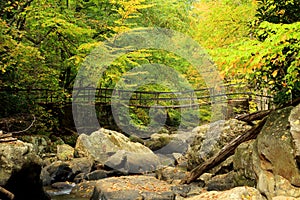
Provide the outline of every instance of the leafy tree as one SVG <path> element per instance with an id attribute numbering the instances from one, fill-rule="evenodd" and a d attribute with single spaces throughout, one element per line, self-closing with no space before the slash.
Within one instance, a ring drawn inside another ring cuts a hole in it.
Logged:
<path id="1" fill-rule="evenodd" d="M 252 83 L 253 87 L 260 90 L 267 90 L 269 94 L 273 95 L 274 99 L 277 104 L 282 104 L 300 96 L 300 84 L 299 80 L 300 76 L 299 65 L 300 67 L 299 56 L 299 52 L 300 48 L 299 44 L 300 18 L 300 2 L 295 0 L 286 1 L 270 0 L 269 1 L 263 0 L 258 2 L 258 6 L 256 16 L 256 20 L 252 22 L 253 27 L 252 29 L 255 36 L 259 42 L 255 41 L 251 50 L 251 56 L 249 56 L 249 60 L 246 64 L 248 80 L 254 80 Z"/>
<path id="2" fill-rule="evenodd" d="M 297 0 L 289 0 L 285 1 L 275 0 L 259 0 L 257 1 L 258 5 L 256 16 L 257 18 L 256 23 L 258 22 L 259 23 L 265 21 L 278 24 L 278 23 L 289 24 L 296 22 L 298 22 L 300 18 L 300 2 Z"/>

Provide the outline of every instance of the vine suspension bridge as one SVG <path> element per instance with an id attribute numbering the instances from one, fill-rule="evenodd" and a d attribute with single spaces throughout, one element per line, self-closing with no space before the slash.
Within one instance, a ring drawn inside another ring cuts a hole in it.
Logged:
<path id="1" fill-rule="evenodd" d="M 73 88 L 69 90 L 61 90 L 61 91 L 45 89 L 1 89 L 0 93 L 4 93 L 16 96 L 27 96 L 31 102 L 43 105 L 50 105 L 48 104 L 60 105 L 71 104 L 73 101 L 77 103 L 87 103 L 94 104 L 97 106 L 110 106 L 113 99 L 129 106 L 140 108 L 166 108 L 175 109 L 188 108 L 221 103 L 239 102 L 243 101 L 246 102 L 253 101 L 257 103 L 259 110 L 264 110 L 269 108 L 273 105 L 272 97 L 251 91 L 245 84 L 228 84 L 227 85 L 223 85 L 218 88 L 202 88 L 194 90 L 180 91 L 169 92 L 161 91 L 142 91 L 122 90 L 110 88 L 95 88 L 91 87 L 77 88 Z"/>

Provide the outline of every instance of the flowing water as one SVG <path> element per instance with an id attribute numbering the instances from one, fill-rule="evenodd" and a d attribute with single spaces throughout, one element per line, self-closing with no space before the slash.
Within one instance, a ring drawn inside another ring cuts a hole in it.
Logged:
<path id="1" fill-rule="evenodd" d="M 45 191 L 51 196 L 51 200 L 88 200 L 91 198 L 86 198 L 75 196 L 74 194 L 70 194 L 70 193 L 72 189 L 71 187 L 71 189 L 67 189 L 55 190 L 53 189 L 49 186 L 45 187 L 44 186 Z"/>

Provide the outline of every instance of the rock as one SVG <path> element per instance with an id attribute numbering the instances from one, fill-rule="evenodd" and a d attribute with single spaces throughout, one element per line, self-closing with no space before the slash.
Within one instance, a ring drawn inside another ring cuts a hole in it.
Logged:
<path id="1" fill-rule="evenodd" d="M 235 178 L 236 184 L 235 186 L 243 186 L 241 185 L 253 187 L 256 185 L 256 176 L 253 169 L 252 155 L 253 149 L 253 145 L 255 141 L 256 140 L 251 140 L 241 144 L 236 148 L 235 153 L 233 157 L 233 167 L 236 174 Z"/>
<path id="2" fill-rule="evenodd" d="M 174 167 L 165 167 L 156 171 L 156 177 L 160 180 L 167 181 L 165 182 L 171 183 L 175 180 L 182 180 L 187 174 L 187 172 Z"/>
<path id="3" fill-rule="evenodd" d="M 297 162 L 300 163 L 300 103 L 299 105 L 292 109 L 288 119 L 290 123 L 291 128 L 290 129 L 290 130 L 293 140 L 295 147 L 295 154 Z"/>
<path id="4" fill-rule="evenodd" d="M 51 187 L 46 187 L 46 191 L 48 195 L 49 194 L 52 197 L 59 195 L 63 195 L 70 194 L 72 190 L 75 185 L 75 183 L 63 182 L 56 182 L 51 185 Z"/>
<path id="5" fill-rule="evenodd" d="M 25 135 L 27 136 L 22 136 L 21 139 L 22 141 L 27 142 L 32 144 L 34 149 L 38 155 L 42 156 L 44 154 L 50 152 L 51 148 L 50 149 L 51 144 L 51 140 L 46 136 L 37 136 Z"/>
<path id="6" fill-rule="evenodd" d="M 89 173 L 91 171 L 93 163 L 93 161 L 88 158 L 84 157 L 82 158 L 74 158 L 73 160 L 69 161 L 67 161 L 67 162 L 72 170 L 73 175 L 74 174 L 85 173 Z"/>
<path id="7" fill-rule="evenodd" d="M 76 152 L 79 157 L 89 157 L 98 162 L 103 164 L 107 161 L 108 157 L 112 155 L 119 150 L 124 150 L 128 152 L 141 153 L 153 153 L 150 149 L 139 143 L 131 142 L 129 138 L 118 132 L 105 129 L 101 128 L 101 129 L 89 135 L 82 134 L 78 137 L 75 149 Z"/>
<path id="8" fill-rule="evenodd" d="M 44 186 L 49 185 L 55 182 L 58 182 L 71 181 L 73 175 L 72 170 L 69 165 L 68 163 L 61 161 L 57 161 L 42 169 L 41 177 Z"/>
<path id="9" fill-rule="evenodd" d="M 169 154 L 169 155 L 158 154 L 154 154 L 157 155 L 158 158 L 160 163 L 161 163 L 161 166 L 175 166 L 175 164 L 176 160 L 175 160 L 174 156 Z"/>
<path id="10" fill-rule="evenodd" d="M 272 200 L 300 200 L 300 198 L 289 197 L 285 196 L 275 196 L 277 197 L 273 197 Z"/>
<path id="11" fill-rule="evenodd" d="M 172 191 L 175 193 L 176 197 L 175 199 L 180 199 L 180 197 L 183 198 L 183 197 L 187 197 L 188 194 L 191 190 L 192 184 L 188 185 L 183 185 L 177 184 L 179 185 L 172 186 Z"/>
<path id="12" fill-rule="evenodd" d="M 234 188 L 236 185 L 235 180 L 234 182 L 235 177 L 235 173 L 232 171 L 226 174 L 223 174 L 217 175 L 213 177 L 208 181 L 206 183 L 206 187 L 208 191 L 219 191 L 228 190 Z"/>
<path id="13" fill-rule="evenodd" d="M 63 145 L 57 145 L 57 157 L 58 159 L 63 161 L 72 160 L 74 157 L 74 148 L 69 145 L 65 144 L 61 144 Z"/>
<path id="14" fill-rule="evenodd" d="M 193 196 L 198 195 L 206 191 L 203 187 L 204 187 L 204 182 L 202 181 L 198 182 L 197 182 L 189 184 L 190 188 L 189 192 L 186 195 L 186 197 L 190 197 Z"/>
<path id="15" fill-rule="evenodd" d="M 107 178 L 109 175 L 111 173 L 105 170 L 96 170 L 94 171 L 93 171 L 87 174 L 86 176 L 86 180 L 97 180 L 105 178 Z"/>
<path id="16" fill-rule="evenodd" d="M 75 176 L 73 181 L 76 183 L 79 183 L 85 181 L 83 180 L 87 180 L 87 174 L 85 173 L 80 173 Z"/>
<path id="17" fill-rule="evenodd" d="M 257 178 L 257 189 L 269 199 L 278 195 L 287 194 L 286 196 L 299 197 L 300 195 L 300 175 L 297 163 L 295 159 L 295 147 L 293 141 L 292 135 L 290 132 L 290 124 L 288 120 L 291 119 L 290 114 L 293 107 L 290 107 L 275 111 L 270 114 L 265 125 L 259 134 L 253 146 L 253 168 Z M 286 192 L 287 188 L 291 191 Z"/>
<path id="18" fill-rule="evenodd" d="M 96 182 L 96 186 L 91 200 L 107 199 L 112 200 L 122 200 L 143 199 L 172 200 L 176 197 L 172 189 L 172 185 L 166 183 L 166 182 L 158 180 L 153 177 L 149 176 L 123 176 L 121 177 L 113 177 L 100 180 Z"/>
<path id="19" fill-rule="evenodd" d="M 15 194 L 15 200 L 29 199 L 38 200 L 46 200 L 51 198 L 43 191 L 42 183 L 40 179 L 41 167 L 42 163 L 40 158 L 37 155 L 32 144 L 26 143 L 19 141 L 11 142 L 0 143 L 0 185 L 14 194 Z M 4 197 L 0 195 L 0 199 L 4 199 Z"/>
<path id="20" fill-rule="evenodd" d="M 185 199 L 188 200 L 200 200 L 198 199 L 213 200 L 217 199 L 220 200 L 243 200 L 247 199 L 256 200 L 265 200 L 265 199 L 259 192 L 259 191 L 254 188 L 245 186 L 243 187 L 237 187 L 230 190 L 222 191 L 223 192 L 217 191 L 215 191 L 205 192 L 199 195 Z"/>
<path id="21" fill-rule="evenodd" d="M 190 170 L 194 168 L 215 154 L 223 147 L 229 142 L 235 138 L 251 128 L 247 123 L 235 119 L 231 119 L 226 121 L 222 120 L 209 124 L 201 126 L 195 128 L 192 132 L 194 134 L 194 138 L 186 154 L 188 162 L 188 169 Z"/>
<path id="22" fill-rule="evenodd" d="M 106 162 L 105 161 L 105 165 L 111 168 L 119 171 L 123 173 L 124 174 L 137 174 L 147 172 L 155 171 L 160 165 L 160 161 L 157 155 L 156 155 L 152 152 L 142 153 L 128 152 L 124 150 L 120 150 L 115 153 L 115 154 L 108 158 Z"/>
<path id="23" fill-rule="evenodd" d="M 55 182 L 74 181 L 74 179 L 78 174 L 82 173 L 86 174 L 90 172 L 92 167 L 92 162 L 87 158 L 75 158 L 71 161 L 57 161 L 47 166 L 42 169 L 41 178 L 43 181 L 43 185 L 47 185 L 51 184 Z"/>
<path id="24" fill-rule="evenodd" d="M 156 134 L 152 134 L 150 140 L 146 141 L 145 144 L 148 147 L 153 151 L 154 151 L 158 150 L 162 148 L 168 144 L 170 143 L 170 141 L 174 138 L 171 135 L 167 134 L 162 134 L 154 133 Z"/>
<path id="25" fill-rule="evenodd" d="M 52 188 L 57 189 L 72 189 L 75 185 L 74 183 L 66 182 L 55 182 L 57 183 L 53 183 L 51 186 Z"/>
<path id="26" fill-rule="evenodd" d="M 69 196 L 68 195 L 68 199 L 90 199 L 92 197 L 96 183 L 96 181 L 86 181 L 81 183 L 80 183 L 75 186 L 72 190 Z"/>

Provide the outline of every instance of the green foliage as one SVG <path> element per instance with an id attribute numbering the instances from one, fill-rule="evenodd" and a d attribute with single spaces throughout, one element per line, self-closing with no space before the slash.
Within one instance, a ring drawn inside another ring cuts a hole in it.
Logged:
<path id="1" fill-rule="evenodd" d="M 221 74 L 225 79 L 225 81 L 231 81 L 241 77 L 232 74 L 232 69 L 236 69 L 240 62 L 239 58 L 244 54 L 244 50 L 240 48 L 245 48 L 244 43 L 250 39 L 249 28 L 249 21 L 254 20 L 255 12 L 255 6 L 252 1 L 247 0 L 245 1 L 224 0 L 218 1 L 211 0 L 207 1 L 200 1 L 194 4 L 194 8 L 192 11 L 192 15 L 193 19 L 191 25 L 191 30 L 192 35 L 210 54 L 221 72 Z"/>
<path id="2" fill-rule="evenodd" d="M 255 55 L 249 65 L 252 70 L 247 77 L 257 89 L 266 89 L 275 97 L 275 101 L 280 104 L 288 101 L 300 96 L 300 57 L 299 53 L 300 49 L 299 41 L 300 37 L 300 24 L 299 22 L 291 24 L 274 24 L 267 22 L 262 22 L 257 30 L 257 36 L 260 38 L 265 38 L 264 42 L 257 45 L 255 51 L 253 51 L 253 55 Z"/>
<path id="3" fill-rule="evenodd" d="M 289 23 L 299 22 L 300 16 L 300 1 L 298 0 L 288 0 L 284 1 L 280 0 L 257 0 L 258 6 L 256 14 L 257 19 L 256 23 L 260 23 L 264 21 L 265 21 L 278 24 L 278 23 L 291 24 Z"/>
<path id="4" fill-rule="evenodd" d="M 164 1 L 160 0 L 146 0 L 146 3 L 152 5 L 152 6 L 146 9 L 140 11 L 142 15 L 137 25 L 141 26 L 152 27 L 160 27 L 174 30 L 185 33 L 189 32 L 191 19 L 189 15 L 192 6 L 191 2 L 184 0 L 168 0 Z"/>
<path id="5" fill-rule="evenodd" d="M 242 43 L 249 39 L 248 21 L 254 19 L 254 6 L 250 0 L 197 1 L 173 0 L 129 0 L 125 1 L 109 0 L 69 0 L 65 1 L 47 0 L 11 0 L 0 5 L 0 80 L 1 88 L 12 88 L 23 89 L 46 88 L 57 91 L 58 95 L 64 96 L 72 88 L 74 80 L 83 61 L 89 54 L 91 50 L 105 40 L 132 28 L 144 26 L 149 27 L 161 27 L 178 31 L 190 35 L 200 42 L 203 47 L 209 50 L 214 60 L 227 74 L 240 63 L 244 64 L 250 58 L 248 53 L 246 57 L 241 49 L 246 47 Z M 159 63 L 173 68 L 195 88 L 206 87 L 203 79 L 194 68 L 185 60 L 172 53 L 154 49 L 147 49 L 129 53 L 117 59 L 105 72 L 99 83 L 102 87 L 114 87 L 122 75 L 133 69 L 145 64 Z M 31 93 L 16 97 L 10 94 L 6 94 L 0 98 L 0 102 L 9 104 L 3 115 L 8 115 L 20 112 L 26 112 L 30 110 L 41 117 L 41 121 L 46 124 L 39 126 L 42 132 L 52 131 L 50 127 L 57 127 L 57 120 L 54 114 L 31 104 Z M 150 123 L 149 112 L 145 109 L 130 109 L 131 120 L 120 119 L 133 125 L 145 126 Z M 184 81 L 179 81 L 162 85 L 144 85 L 138 89 L 146 91 L 170 91 L 169 86 L 177 85 L 184 89 Z M 176 110 L 169 110 L 169 124 L 176 126 L 183 120 L 187 122 L 200 113 L 191 112 L 186 115 L 188 119 L 180 119 L 181 113 Z M 206 107 L 201 107 L 200 119 L 205 121 L 210 119 L 210 109 Z M 294 80 L 298 76 L 290 72 L 286 79 Z M 287 71 L 297 71 L 291 68 Z M 191 125 L 187 124 L 183 125 L 187 127 Z M 153 105 L 154 101 L 148 104 Z M 231 79 L 228 75 L 226 78 Z"/>
<path id="6" fill-rule="evenodd" d="M 244 20 L 245 24 L 244 28 L 244 32 L 237 32 L 237 34 L 242 33 L 243 37 L 238 37 L 232 40 L 229 45 L 224 48 L 213 48 L 212 53 L 214 60 L 221 66 L 222 72 L 227 80 L 231 80 L 238 79 L 247 81 L 252 87 L 254 91 L 274 96 L 275 103 L 282 104 L 295 98 L 300 96 L 299 79 L 299 18 L 299 1 L 262 0 L 257 2 L 257 7 L 255 17 L 251 13 L 250 18 Z M 254 6 L 247 8 L 253 11 Z M 247 24 L 250 25 L 247 29 Z"/>
<path id="7" fill-rule="evenodd" d="M 1 95 L 0 108 L 1 106 L 0 113 L 0 118 L 8 117 L 11 115 L 15 115 L 19 113 L 29 112 L 28 111 L 28 106 L 27 104 L 28 102 L 24 96 L 21 96 L 10 93 L 4 92 L 2 92 Z"/>

